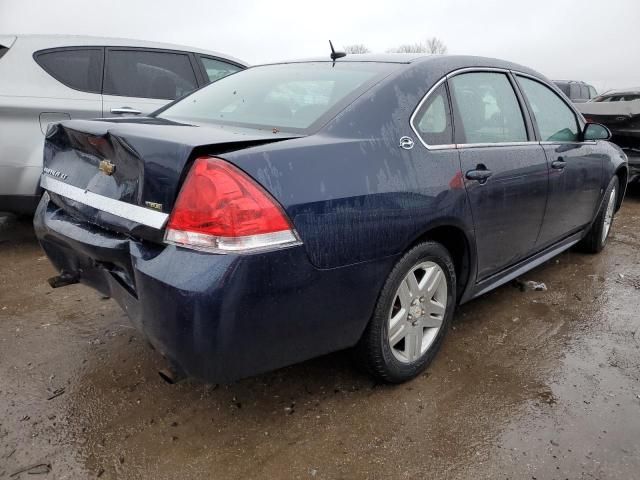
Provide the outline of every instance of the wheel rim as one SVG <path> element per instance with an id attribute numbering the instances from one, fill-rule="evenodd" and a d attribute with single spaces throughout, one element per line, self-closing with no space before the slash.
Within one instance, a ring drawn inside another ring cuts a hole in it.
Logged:
<path id="1" fill-rule="evenodd" d="M 443 270 L 438 264 L 429 261 L 419 263 L 412 268 L 402 281 L 396 292 L 389 316 L 388 325 L 388 341 L 395 359 L 403 363 L 413 363 L 424 355 L 432 344 L 442 326 L 444 319 L 448 297 L 448 291 L 446 277 Z"/>
<path id="2" fill-rule="evenodd" d="M 613 188 L 609 197 L 604 219 L 604 223 L 602 233 L 602 243 L 604 244 L 608 236 L 613 219 L 615 206 L 616 194 L 616 190 L 617 189 Z"/>

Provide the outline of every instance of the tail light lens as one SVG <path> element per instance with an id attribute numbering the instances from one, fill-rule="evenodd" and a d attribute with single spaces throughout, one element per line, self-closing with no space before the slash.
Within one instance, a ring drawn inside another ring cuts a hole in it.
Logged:
<path id="1" fill-rule="evenodd" d="M 202 157 L 196 159 L 182 187 L 170 217 L 165 235 L 165 242 L 190 248 L 221 253 L 232 252 L 245 252 L 300 244 L 299 238 L 279 204 L 266 191 L 243 172 L 231 164 L 221 159 L 212 157 Z"/>

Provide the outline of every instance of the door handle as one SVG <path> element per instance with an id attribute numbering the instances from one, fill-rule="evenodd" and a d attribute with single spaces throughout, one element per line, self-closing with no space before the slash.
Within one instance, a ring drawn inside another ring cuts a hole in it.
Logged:
<path id="1" fill-rule="evenodd" d="M 553 169 L 559 170 L 563 170 L 566 166 L 566 162 L 565 161 L 562 157 L 558 157 L 555 161 L 553 161 L 551 165 Z"/>
<path id="2" fill-rule="evenodd" d="M 115 108 L 111 108 L 110 112 L 113 114 L 127 114 L 138 115 L 142 113 L 140 110 L 137 110 L 130 107 L 122 106 L 124 107 Z"/>
<path id="3" fill-rule="evenodd" d="M 476 169 L 467 171 L 465 176 L 468 180 L 477 181 L 481 184 L 485 184 L 488 178 L 492 176 L 493 172 L 487 169 L 485 165 L 480 164 L 476 166 Z"/>

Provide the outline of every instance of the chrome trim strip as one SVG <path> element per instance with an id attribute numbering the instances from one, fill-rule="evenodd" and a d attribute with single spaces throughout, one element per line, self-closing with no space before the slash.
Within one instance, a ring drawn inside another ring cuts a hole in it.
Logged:
<path id="1" fill-rule="evenodd" d="M 554 87 L 544 80 L 536 76 L 516 70 L 496 67 L 466 67 L 450 72 L 433 85 L 423 97 L 413 112 L 410 118 L 410 125 L 412 130 L 423 145 L 429 150 L 436 150 L 472 148 L 511 146 L 521 146 L 547 143 L 535 140 L 520 142 L 473 143 L 465 144 L 437 145 L 430 145 L 425 142 L 415 127 L 414 122 L 416 116 L 421 107 L 428 99 L 431 94 L 445 81 L 459 74 L 471 72 L 501 72 L 501 73 L 517 75 L 530 78 L 539 82 L 553 90 Z M 570 109 L 576 114 L 577 110 L 573 106 L 569 105 Z M 577 143 L 575 142 L 564 142 L 567 143 Z M 557 142 L 548 142 L 551 143 L 559 143 Z"/>
<path id="2" fill-rule="evenodd" d="M 495 67 L 466 67 L 451 72 L 446 75 L 436 82 L 423 97 L 412 113 L 410 120 L 410 126 L 413 131 L 422 144 L 429 150 L 439 150 L 468 148 L 498 146 L 511 146 L 537 144 L 537 141 L 498 143 L 457 144 L 433 145 L 427 144 L 422 138 L 414 124 L 415 117 L 422 106 L 428 99 L 431 94 L 445 81 L 452 77 L 462 73 L 487 71 L 494 72 L 499 72 L 507 74 L 511 72 L 528 76 L 535 79 L 540 80 L 533 76 L 513 70 Z"/>
<path id="3" fill-rule="evenodd" d="M 447 80 L 448 79 L 459 74 L 470 72 L 495 72 L 508 73 L 512 70 L 496 67 L 482 67 L 466 67 L 453 71 L 446 75 Z"/>
<path id="4" fill-rule="evenodd" d="M 475 143 L 457 144 L 457 148 L 461 149 L 465 148 L 490 147 L 507 147 L 518 146 L 539 145 L 540 142 L 536 141 L 523 141 L 521 142 L 513 142 Z"/>
<path id="5" fill-rule="evenodd" d="M 88 206 L 134 222 L 139 223 L 157 229 L 162 229 L 168 218 L 168 214 L 152 210 L 91 192 L 87 190 L 71 185 L 44 174 L 41 177 L 40 185 L 43 189 Z"/>

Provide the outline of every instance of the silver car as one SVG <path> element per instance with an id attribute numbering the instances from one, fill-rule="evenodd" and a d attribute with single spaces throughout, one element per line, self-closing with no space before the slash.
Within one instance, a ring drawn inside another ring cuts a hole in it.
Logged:
<path id="1" fill-rule="evenodd" d="M 214 52 L 173 45 L 133 40 L 76 36 L 0 35 L 0 211 L 30 213 L 34 211 L 39 197 L 38 181 L 42 170 L 44 135 L 49 123 L 70 119 L 150 114 L 169 102 L 211 82 L 245 68 L 246 64 L 240 60 Z"/>

